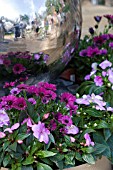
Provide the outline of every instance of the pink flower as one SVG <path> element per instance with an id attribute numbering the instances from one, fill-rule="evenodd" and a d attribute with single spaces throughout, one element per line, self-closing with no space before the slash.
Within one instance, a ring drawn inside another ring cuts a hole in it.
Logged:
<path id="1" fill-rule="evenodd" d="M 66 115 L 62 115 L 61 119 L 60 117 L 60 122 L 65 125 L 70 126 L 72 125 L 72 118 L 71 120 L 70 116 Z"/>
<path id="2" fill-rule="evenodd" d="M 6 135 L 4 132 L 0 132 L 0 139 L 4 138 Z"/>
<path id="3" fill-rule="evenodd" d="M 73 134 L 74 135 L 79 133 L 79 128 L 74 125 L 70 125 L 72 126 L 67 126 L 66 129 L 66 133 L 69 134 Z"/>
<path id="4" fill-rule="evenodd" d="M 21 64 L 15 64 L 13 68 L 14 75 L 15 74 L 19 74 L 25 71 L 27 69 Z"/>
<path id="5" fill-rule="evenodd" d="M 7 128 L 3 131 L 6 132 L 13 133 L 13 131 L 19 128 L 20 124 L 19 123 L 15 123 L 11 128 Z"/>
<path id="6" fill-rule="evenodd" d="M 50 132 L 46 127 L 45 129 L 45 124 L 40 122 L 39 123 L 32 126 L 33 135 L 41 142 L 43 142 L 47 144 L 48 144 L 49 140 L 49 136 L 47 136 L 51 133 Z"/>
<path id="7" fill-rule="evenodd" d="M 20 93 L 20 90 L 18 88 L 15 88 L 11 89 L 10 93 L 13 95 L 16 95 Z"/>
<path id="8" fill-rule="evenodd" d="M 89 145 L 94 146 L 94 142 L 92 142 L 89 134 L 87 132 L 84 136 L 84 137 L 86 141 L 85 147 L 86 146 L 91 146 Z"/>
<path id="9" fill-rule="evenodd" d="M 112 66 L 112 63 L 107 60 L 104 61 L 98 65 L 103 69 L 107 69 L 105 68 L 110 67 Z"/>
<path id="10" fill-rule="evenodd" d="M 14 103 L 14 108 L 18 110 L 25 110 L 26 106 L 27 107 L 25 99 L 22 97 L 18 98 L 17 97 Z"/>
<path id="11" fill-rule="evenodd" d="M 31 127 L 30 128 L 32 127 L 32 122 L 30 118 L 29 117 L 25 119 L 24 120 L 22 123 L 22 124 L 27 123 L 27 127 Z"/>
<path id="12" fill-rule="evenodd" d="M 15 100 L 16 102 L 16 97 L 12 95 L 7 95 L 9 96 L 4 96 L 3 95 L 2 100 L 5 104 L 4 108 L 5 106 L 5 109 L 11 110 L 9 109 L 13 108 Z"/>
<path id="13" fill-rule="evenodd" d="M 70 135 L 70 140 L 73 144 L 75 142 L 75 138 L 71 136 Z"/>
<path id="14" fill-rule="evenodd" d="M 65 92 L 63 93 L 62 93 L 60 97 L 61 101 L 61 102 L 65 102 L 68 107 L 70 104 L 74 104 L 75 100 L 76 102 L 76 97 L 70 93 L 66 92 Z"/>
<path id="15" fill-rule="evenodd" d="M 33 94 L 37 94 L 38 90 L 37 86 L 33 85 L 29 86 L 28 85 L 27 92 Z"/>
<path id="16" fill-rule="evenodd" d="M 10 122 L 9 116 L 7 114 L 4 109 L 1 109 L 0 112 L 0 127 L 3 127 L 5 124 L 7 126 Z"/>
<path id="17" fill-rule="evenodd" d="M 94 83 L 95 81 L 96 86 L 102 86 L 103 85 L 103 81 L 101 76 L 96 76 L 94 79 Z"/>
<path id="18" fill-rule="evenodd" d="M 36 103 L 36 100 L 33 98 L 29 98 L 28 101 L 33 105 L 37 104 Z"/>

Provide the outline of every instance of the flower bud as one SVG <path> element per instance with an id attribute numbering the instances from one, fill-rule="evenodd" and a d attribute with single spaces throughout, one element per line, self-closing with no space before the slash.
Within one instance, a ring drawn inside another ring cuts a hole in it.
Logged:
<path id="1" fill-rule="evenodd" d="M 97 125 L 97 123 L 94 123 L 94 127 L 98 126 Z"/>
<path id="2" fill-rule="evenodd" d="M 87 125 L 86 124 L 83 126 L 87 128 Z"/>
<path id="3" fill-rule="evenodd" d="M 85 111 L 83 114 L 86 115 Z"/>
<path id="4" fill-rule="evenodd" d="M 17 144 L 22 144 L 24 142 L 21 140 L 16 141 L 19 143 Z"/>
<path id="5" fill-rule="evenodd" d="M 110 87 L 111 87 L 111 83 L 107 83 L 107 86 Z"/>
<path id="6" fill-rule="evenodd" d="M 80 96 L 77 92 L 76 94 L 76 98 L 79 98 Z"/>

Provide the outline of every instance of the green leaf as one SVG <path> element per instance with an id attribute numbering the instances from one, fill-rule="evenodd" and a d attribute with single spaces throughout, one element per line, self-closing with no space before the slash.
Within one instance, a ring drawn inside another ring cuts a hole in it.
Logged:
<path id="1" fill-rule="evenodd" d="M 17 142 L 12 143 L 14 144 L 9 145 L 9 149 L 14 150 L 12 151 L 16 152 L 17 146 Z"/>
<path id="2" fill-rule="evenodd" d="M 95 143 L 94 149 L 95 151 L 94 150 L 94 155 L 98 155 L 103 153 L 107 148 L 106 145 L 98 143 Z"/>
<path id="3" fill-rule="evenodd" d="M 94 152 L 94 148 L 90 146 L 89 147 L 85 147 L 81 149 L 82 151 L 86 153 L 90 153 Z"/>
<path id="4" fill-rule="evenodd" d="M 35 161 L 33 156 L 29 156 L 25 159 L 26 160 L 21 163 L 24 165 L 28 165 L 33 164 L 34 160 Z"/>
<path id="5" fill-rule="evenodd" d="M 106 142 L 112 134 L 111 133 L 109 129 L 104 129 L 103 133 L 104 131 L 104 135 Z"/>
<path id="6" fill-rule="evenodd" d="M 6 167 L 9 163 L 11 159 L 10 155 L 6 155 L 3 160 L 3 166 Z"/>
<path id="7" fill-rule="evenodd" d="M 78 161 L 82 161 L 82 157 L 80 153 L 78 152 L 75 153 L 75 157 Z"/>
<path id="8" fill-rule="evenodd" d="M 8 146 L 9 146 L 11 142 L 9 141 L 5 141 L 3 147 L 4 152 Z"/>
<path id="9" fill-rule="evenodd" d="M 108 123 L 103 120 L 99 120 L 101 121 L 99 122 L 97 128 L 100 129 L 109 128 L 110 127 Z"/>
<path id="10" fill-rule="evenodd" d="M 56 153 L 49 151 L 39 151 L 35 154 L 40 158 L 44 158 L 53 156 L 57 154 L 58 153 Z"/>
<path id="11" fill-rule="evenodd" d="M 93 156 L 91 155 L 93 154 L 83 154 L 82 159 L 83 157 L 84 162 L 85 161 L 89 164 L 95 164 L 95 160 Z"/>
<path id="12" fill-rule="evenodd" d="M 53 135 L 51 133 L 49 136 L 51 142 L 55 144 L 55 140 Z"/>
<path id="13" fill-rule="evenodd" d="M 74 165 L 75 163 L 75 158 L 74 160 L 75 153 L 73 152 L 69 152 L 71 153 L 65 154 L 65 164 L 68 165 Z"/>
<path id="14" fill-rule="evenodd" d="M 33 167 L 31 166 L 22 166 L 21 170 L 33 170 Z"/>
<path id="15" fill-rule="evenodd" d="M 29 135 L 30 137 L 30 134 L 20 133 L 22 134 L 18 134 L 16 138 L 16 140 L 23 140 L 27 138 Z"/>
<path id="16" fill-rule="evenodd" d="M 42 163 L 38 163 L 37 166 L 37 170 L 52 170 L 52 168 L 51 167 L 47 165 Z"/>
<path id="17" fill-rule="evenodd" d="M 97 109 L 90 108 L 88 109 L 87 109 L 84 111 L 90 115 L 90 116 L 95 117 L 103 117 L 103 113 L 99 111 L 95 110 Z"/>

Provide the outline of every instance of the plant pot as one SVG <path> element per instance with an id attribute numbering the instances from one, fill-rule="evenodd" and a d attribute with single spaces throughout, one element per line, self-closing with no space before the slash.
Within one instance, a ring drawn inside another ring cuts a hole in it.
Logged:
<path id="1" fill-rule="evenodd" d="M 112 167 L 110 161 L 105 157 L 101 157 L 103 158 L 99 160 L 95 163 L 97 164 L 92 165 L 86 164 L 81 165 L 76 167 L 64 169 L 67 170 L 112 170 Z"/>
<path id="2" fill-rule="evenodd" d="M 64 169 L 65 170 L 112 170 L 111 164 L 109 160 L 105 157 L 101 157 L 103 158 L 99 160 L 95 163 L 97 164 L 92 165 L 86 164 L 81 165 L 76 167 Z M 0 170 L 9 170 L 6 168 L 1 168 Z"/>

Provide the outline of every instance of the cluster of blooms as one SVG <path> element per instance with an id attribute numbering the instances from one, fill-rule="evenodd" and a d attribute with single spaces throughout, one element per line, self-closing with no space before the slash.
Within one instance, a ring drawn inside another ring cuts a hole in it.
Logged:
<path id="1" fill-rule="evenodd" d="M 110 87 L 113 89 L 113 70 L 112 63 L 110 61 L 106 60 L 103 61 L 103 62 L 99 64 L 95 63 L 92 64 L 92 70 L 90 74 L 85 76 L 85 80 L 88 80 L 93 79 L 96 86 L 101 86 L 99 87 L 103 86 Z"/>
<path id="2" fill-rule="evenodd" d="M 84 57 L 88 56 L 86 57 L 94 57 L 98 55 L 103 55 L 101 56 L 106 55 L 107 55 L 109 50 L 113 49 L 113 41 L 112 43 L 113 38 L 113 34 L 102 34 L 104 35 L 96 36 L 93 38 L 93 44 L 92 46 L 88 46 L 87 48 L 80 51 L 79 54 L 80 56 Z M 106 48 L 102 46 L 104 43 L 106 46 Z M 108 44 L 105 44 L 106 43 Z"/>
<path id="3" fill-rule="evenodd" d="M 41 52 L 34 54 L 30 54 L 28 51 L 23 53 L 21 52 L 17 52 L 15 53 L 11 52 L 7 54 L 4 54 L 0 55 L 0 73 L 1 71 L 0 75 L 4 74 L 6 76 L 11 73 L 13 73 L 15 75 L 19 75 L 24 72 L 25 72 L 25 71 L 30 73 L 34 71 L 34 67 L 37 72 L 37 65 L 42 66 L 44 66 L 48 60 L 49 58 L 49 56 L 48 55 Z"/>
<path id="4" fill-rule="evenodd" d="M 80 105 L 79 99 L 75 99 L 77 98 L 71 94 L 66 92 L 61 94 L 62 95 L 58 97 L 57 102 L 56 101 L 57 95 L 55 91 L 56 91 L 56 85 L 47 83 L 41 82 L 36 85 L 29 86 L 25 84 L 21 84 L 14 87 L 10 90 L 10 94 L 8 96 L 4 96 L 0 98 L 0 137 L 1 139 L 7 137 L 8 133 L 8 137 L 16 130 L 20 128 L 22 124 L 27 124 L 28 129 L 26 133 L 33 133 L 34 137 L 35 137 L 39 140 L 37 141 L 43 142 L 47 144 L 49 141 L 49 137 L 50 133 L 54 133 L 54 130 L 56 133 L 56 137 L 59 133 L 61 135 L 59 136 L 69 135 L 71 142 L 75 142 L 76 138 L 76 136 L 80 131 L 79 127 L 77 127 L 74 123 L 73 118 L 76 117 L 76 114 L 79 107 L 77 104 L 78 102 Z M 84 142 L 84 146 L 90 146 L 90 145 L 94 146 L 94 142 L 91 141 L 90 135 L 87 132 L 84 136 L 84 139 L 82 143 Z M 28 107 L 28 103 L 32 105 L 30 106 L 35 108 L 36 116 L 34 121 L 32 118 L 33 117 L 29 115 Z M 26 114 L 25 118 L 20 122 L 19 123 L 19 118 L 22 113 Z M 19 97 L 25 93 L 25 91 L 28 97 Z M 18 140 L 19 145 L 20 144 L 24 142 L 18 139 Z M 41 107 L 42 104 L 42 109 L 37 109 Z M 101 100 L 99 101 L 102 104 Z M 52 108 L 50 107 L 54 107 L 54 109 Z"/>

